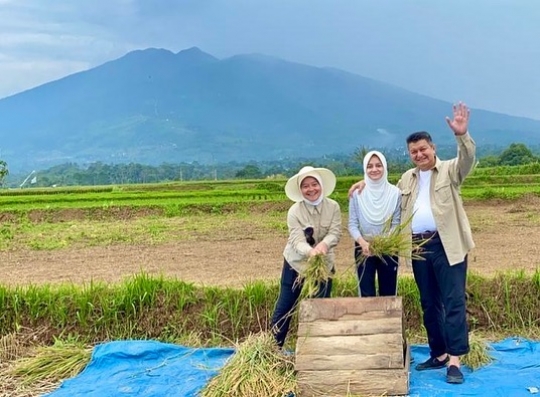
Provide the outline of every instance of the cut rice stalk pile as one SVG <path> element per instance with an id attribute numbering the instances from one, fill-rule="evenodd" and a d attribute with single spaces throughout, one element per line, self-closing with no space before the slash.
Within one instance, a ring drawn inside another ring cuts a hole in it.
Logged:
<path id="1" fill-rule="evenodd" d="M 20 378 L 22 383 L 29 384 L 44 380 L 51 381 L 57 381 L 70 378 L 81 372 L 90 360 L 92 349 L 84 346 L 78 343 L 68 342 L 64 342 L 57 340 L 53 346 L 41 346 L 37 348 L 33 356 L 19 359 L 15 361 L 10 371 L 12 375 Z"/>
<path id="2" fill-rule="evenodd" d="M 14 332 L 1 336 L 0 339 L 0 363 L 6 362 L 18 358 L 20 355 L 20 353 L 23 349 L 19 340 L 16 333 Z"/>
<path id="3" fill-rule="evenodd" d="M 320 284 L 327 281 L 333 276 L 331 272 L 328 269 L 326 256 L 322 254 L 318 254 L 309 258 L 304 272 L 301 273 L 297 279 L 298 285 L 303 284 L 300 299 L 314 297 L 318 292 Z"/>
<path id="4" fill-rule="evenodd" d="M 490 348 L 486 341 L 481 338 L 476 336 L 474 333 L 469 333 L 469 339 L 470 351 L 465 355 L 461 358 L 462 364 L 466 365 L 472 369 L 475 370 L 488 364 L 494 360 L 489 353 Z"/>
<path id="5" fill-rule="evenodd" d="M 291 358 L 285 355 L 278 347 L 273 336 L 270 332 L 262 332 L 257 334 L 250 335 L 244 342 L 238 344 L 235 354 L 229 359 L 221 370 L 205 387 L 201 393 L 201 397 L 287 397 L 296 391 L 296 379 L 294 373 L 294 365 Z"/>

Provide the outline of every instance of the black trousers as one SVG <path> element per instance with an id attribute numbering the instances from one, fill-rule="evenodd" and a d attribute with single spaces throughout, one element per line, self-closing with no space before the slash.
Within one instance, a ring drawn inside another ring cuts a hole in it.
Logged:
<path id="1" fill-rule="evenodd" d="M 467 266 L 467 256 L 462 263 L 450 266 L 440 238 L 438 234 L 423 246 L 425 260 L 412 260 L 414 278 L 419 290 L 423 315 L 423 322 L 426 329 L 431 357 L 437 357 L 446 353 L 456 356 L 464 355 L 469 352 L 468 326 L 466 319 L 466 298 L 465 294 Z"/>
<path id="2" fill-rule="evenodd" d="M 355 242 L 355 249 L 354 254 L 357 265 L 357 272 L 359 283 L 359 297 L 371 297 L 377 295 L 375 279 L 377 278 L 378 290 L 380 296 L 396 296 L 397 290 L 398 257 L 384 256 L 381 258 L 373 256 L 367 257 L 365 261 L 359 263 L 360 257 L 362 251 L 360 245 Z"/>
<path id="3" fill-rule="evenodd" d="M 271 322 L 271 328 L 277 343 L 281 347 L 283 346 L 289 329 L 291 318 L 298 302 L 303 285 L 302 282 L 297 282 L 299 275 L 284 259 L 280 285 L 280 291 Z M 327 281 L 319 284 L 317 294 L 313 297 L 320 298 L 326 298 L 330 297 L 332 285 L 332 278 Z"/>

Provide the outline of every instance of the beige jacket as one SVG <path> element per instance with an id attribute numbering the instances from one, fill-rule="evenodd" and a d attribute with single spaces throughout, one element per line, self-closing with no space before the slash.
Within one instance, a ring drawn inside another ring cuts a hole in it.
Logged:
<path id="1" fill-rule="evenodd" d="M 437 158 L 431 179 L 431 189 L 430 194 L 431 206 L 438 232 L 450 265 L 454 265 L 462 262 L 467 254 L 474 246 L 470 225 L 464 209 L 460 193 L 460 187 L 466 177 L 474 167 L 476 145 L 468 133 L 461 136 L 456 136 L 458 148 L 458 155 L 454 159 L 442 161 Z M 405 223 L 411 219 L 415 201 L 418 194 L 418 167 L 405 172 L 397 185 L 402 192 L 402 198 L 401 207 L 402 211 L 401 222 Z"/>
<path id="2" fill-rule="evenodd" d="M 313 227 L 316 245 L 323 240 L 328 247 L 327 261 L 329 270 L 334 266 L 334 248 L 338 243 L 342 234 L 341 225 L 341 215 L 339 203 L 329 198 L 324 198 L 322 202 L 315 207 L 304 202 L 298 202 L 292 205 L 288 212 L 287 222 L 289 231 L 289 238 L 283 253 L 284 257 L 294 270 L 301 273 L 305 270 L 309 253 L 312 247 L 307 242 L 303 231 L 308 227 Z"/>

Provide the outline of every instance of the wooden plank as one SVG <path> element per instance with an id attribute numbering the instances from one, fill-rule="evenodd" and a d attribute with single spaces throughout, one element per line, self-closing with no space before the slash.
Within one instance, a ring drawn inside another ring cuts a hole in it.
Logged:
<path id="1" fill-rule="evenodd" d="M 408 374 L 410 370 L 411 357 L 410 346 L 407 342 L 404 348 L 404 364 L 405 370 Z"/>
<path id="2" fill-rule="evenodd" d="M 403 352 L 403 338 L 401 333 L 393 334 L 360 335 L 344 336 L 322 337 L 298 337 L 296 345 L 296 355 L 308 354 L 313 355 L 342 355 L 367 354 Z"/>
<path id="3" fill-rule="evenodd" d="M 407 395 L 409 391 L 409 374 L 403 369 L 373 370 L 348 370 L 326 371 L 302 371 L 298 372 L 297 377 L 299 392 L 298 397 L 318 397 L 322 396 L 333 397 L 344 397 L 350 395 L 372 396 L 391 395 Z"/>
<path id="4" fill-rule="evenodd" d="M 386 318 L 390 317 L 393 318 L 398 318 L 401 316 L 402 310 L 374 310 L 370 311 L 366 311 L 361 313 L 352 314 L 348 313 L 340 314 L 340 318 L 320 318 L 312 320 L 305 322 L 318 321 L 343 321 L 362 320 L 366 320 Z"/>
<path id="5" fill-rule="evenodd" d="M 337 320 L 341 319 L 345 316 L 356 315 L 364 315 L 370 312 L 383 312 L 389 317 L 402 316 L 402 300 L 400 296 L 394 297 L 369 297 L 359 298 L 355 297 L 339 298 L 315 299 L 305 299 L 300 302 L 299 313 L 299 322 L 310 322 L 318 320 Z"/>
<path id="6" fill-rule="evenodd" d="M 300 322 L 298 325 L 298 337 L 328 336 L 363 335 L 390 333 L 399 333 L 403 334 L 403 324 L 401 316 L 397 317 L 367 318 L 347 320 L 333 321 L 319 320 L 312 322 Z"/>
<path id="7" fill-rule="evenodd" d="M 380 370 L 391 369 L 404 369 L 404 359 L 403 350 L 394 352 L 367 354 L 361 353 L 342 355 L 318 355 L 306 354 L 296 355 L 295 360 L 295 370 L 300 371 L 312 371 L 316 370 L 320 371 L 333 370 L 359 370 L 376 369 Z"/>

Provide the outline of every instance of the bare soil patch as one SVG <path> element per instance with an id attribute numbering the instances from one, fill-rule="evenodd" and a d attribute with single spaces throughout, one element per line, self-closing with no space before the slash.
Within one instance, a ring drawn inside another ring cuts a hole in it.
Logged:
<path id="1" fill-rule="evenodd" d="M 18 285 L 69 282 L 86 283 L 90 281 L 117 282 L 139 272 L 176 277 L 183 280 L 207 285 L 240 286 L 252 280 L 279 280 L 282 264 L 282 253 L 287 237 L 282 231 L 269 229 L 255 223 L 250 227 L 220 229 L 217 225 L 215 234 L 196 237 L 192 240 L 156 245 L 116 245 L 105 247 L 83 247 L 48 251 L 20 250 L 0 252 L 1 273 L 0 284 Z M 490 276 L 499 272 L 521 270 L 532 272 L 540 267 L 540 216 L 538 212 L 540 198 L 528 197 L 517 201 L 470 202 L 466 205 L 477 247 L 470 254 L 469 269 L 474 272 Z M 343 237 L 336 251 L 338 273 L 353 270 L 353 243 L 346 228 L 346 216 L 344 216 Z M 149 215 L 148 210 L 141 214 L 120 212 L 116 215 L 123 220 Z M 89 216 L 83 211 L 58 216 L 73 218 Z M 410 269 L 402 269 L 402 273 L 409 273 Z M 255 211 L 260 216 L 261 208 Z"/>

